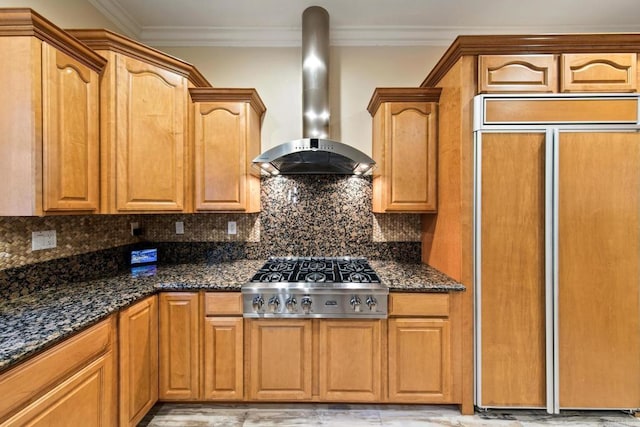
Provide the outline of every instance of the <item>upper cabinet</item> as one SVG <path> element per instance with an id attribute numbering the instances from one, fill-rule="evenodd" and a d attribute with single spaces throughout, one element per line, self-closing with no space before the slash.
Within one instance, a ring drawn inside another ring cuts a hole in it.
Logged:
<path id="1" fill-rule="evenodd" d="M 632 92 L 637 92 L 637 53 L 563 53 L 557 54 L 478 55 L 478 93 L 516 92 L 520 93 L 535 92 Z"/>
<path id="2" fill-rule="evenodd" d="M 0 88 L 4 99 L 0 106 L 0 131 L 2 138 L 0 146 L 0 216 L 35 216 L 58 213 L 96 213 L 99 209 L 99 77 L 106 63 L 105 59 L 30 9 L 0 9 L 0 53 L 4 59 L 0 64 Z"/>
<path id="3" fill-rule="evenodd" d="M 376 88 L 367 110 L 373 115 L 373 158 L 378 164 L 373 173 L 373 213 L 401 212 L 435 212 L 437 208 L 436 190 L 437 118 L 438 102 L 441 90 L 432 88 Z"/>
<path id="4" fill-rule="evenodd" d="M 479 76 L 478 78 L 479 92 L 557 92 L 557 63 L 554 55 L 480 55 L 478 61 Z"/>
<path id="5" fill-rule="evenodd" d="M 620 53 L 618 54 L 561 54 L 561 92 L 637 92 L 637 53 Z"/>
<path id="6" fill-rule="evenodd" d="M 189 100 L 188 91 L 189 86 L 209 86 L 208 82 L 190 65 L 181 61 L 107 30 L 70 30 L 70 33 L 91 47 L 109 61 L 101 83 L 100 106 L 101 110 L 102 166 L 101 174 L 102 192 L 102 212 L 107 213 L 157 212 L 189 212 L 190 192 L 188 113 Z"/>
<path id="7" fill-rule="evenodd" d="M 260 181 L 259 172 L 252 167 L 252 161 L 260 152 L 260 132 L 262 119 L 266 109 L 256 91 L 252 89 L 191 88 L 190 93 L 193 101 L 194 167 L 195 176 L 194 189 L 194 208 L 196 212 L 218 211 L 260 212 Z"/>

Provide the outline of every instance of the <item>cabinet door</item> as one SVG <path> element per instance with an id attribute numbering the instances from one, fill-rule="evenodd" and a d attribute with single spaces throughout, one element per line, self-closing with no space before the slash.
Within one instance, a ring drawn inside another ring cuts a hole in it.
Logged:
<path id="1" fill-rule="evenodd" d="M 88 211 L 96 211 L 99 206 L 99 119 L 98 115 L 99 95 L 99 74 L 51 46 L 43 42 L 43 187 L 44 195 L 43 199 L 45 212 L 77 210 Z"/>
<path id="2" fill-rule="evenodd" d="M 86 426 L 107 427 L 117 425 L 115 413 L 117 406 L 113 393 L 116 383 L 113 365 L 113 353 L 109 351 L 92 362 L 26 407 L 4 423 L 3 426 L 51 426 L 55 427 L 74 426 Z"/>
<path id="3" fill-rule="evenodd" d="M 198 103 L 196 107 L 195 128 L 195 204 L 196 210 L 245 210 L 247 202 L 246 180 L 247 170 L 247 104 L 243 103 L 220 102 L 216 103 Z"/>
<path id="4" fill-rule="evenodd" d="M 160 350 L 159 363 L 159 399 L 164 400 L 196 400 L 199 395 L 199 309 L 197 293 L 161 293 L 159 305 L 160 314 L 159 321 L 159 346 Z"/>
<path id="5" fill-rule="evenodd" d="M 640 316 L 640 135 L 636 133 L 609 132 L 595 133 L 560 132 L 558 147 L 558 271 L 559 403 L 561 408 L 640 408 Z"/>
<path id="6" fill-rule="evenodd" d="M 480 231 L 481 251 L 476 256 L 480 263 L 481 304 L 479 308 L 480 346 L 479 351 L 480 399 L 478 406 L 546 407 L 545 264 L 545 133 L 481 133 L 481 189 Z"/>
<path id="7" fill-rule="evenodd" d="M 250 335 L 249 340 L 249 370 L 248 374 L 249 398 L 253 400 L 307 400 L 311 398 L 312 390 L 312 324 L 310 319 L 271 319 L 267 320 L 247 320 Z"/>
<path id="8" fill-rule="evenodd" d="M 186 79 L 181 76 L 118 54 L 116 74 L 116 163 L 116 211 L 181 211 L 184 206 L 185 173 L 186 157 L 185 147 L 186 139 L 187 101 L 188 97 Z"/>
<path id="9" fill-rule="evenodd" d="M 445 403 L 451 401 L 451 389 L 452 375 L 450 350 L 451 342 L 449 320 L 443 319 L 409 318 L 407 319 L 389 319 L 389 365 L 389 402 Z"/>
<path id="10" fill-rule="evenodd" d="M 374 212 L 433 212 L 437 209 L 436 190 L 436 164 L 437 122 L 436 113 L 437 105 L 433 103 L 389 102 L 381 107 L 376 115 L 384 114 L 379 120 L 374 119 L 374 156 L 379 165 L 379 170 L 374 172 L 374 193 L 373 208 Z"/>
<path id="11" fill-rule="evenodd" d="M 381 379 L 385 374 L 382 369 L 382 346 L 387 341 L 382 338 L 383 322 L 378 320 L 327 320 L 320 321 L 319 343 L 320 353 L 320 370 L 319 385 L 320 399 L 328 401 L 379 401 L 381 397 Z"/>
<path id="12" fill-rule="evenodd" d="M 479 55 L 478 59 L 479 79 L 479 93 L 521 92 L 557 92 L 558 83 L 556 57 L 550 54 L 544 55 Z"/>
<path id="13" fill-rule="evenodd" d="M 120 426 L 135 426 L 153 406 L 158 398 L 158 320 L 157 297 L 152 296 L 128 308 L 120 313 L 119 322 L 120 409 Z"/>
<path id="14" fill-rule="evenodd" d="M 243 400 L 243 318 L 239 317 L 218 318 L 214 317 L 207 317 L 204 322 L 203 398 L 207 400 Z"/>
<path id="15" fill-rule="evenodd" d="M 602 54 L 561 54 L 561 68 L 562 72 L 561 87 L 562 92 L 637 92 L 637 53 Z"/>

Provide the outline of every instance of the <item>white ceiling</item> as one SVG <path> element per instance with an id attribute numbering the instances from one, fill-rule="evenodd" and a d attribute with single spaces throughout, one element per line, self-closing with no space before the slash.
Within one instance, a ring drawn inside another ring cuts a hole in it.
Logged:
<path id="1" fill-rule="evenodd" d="M 640 32 L 640 0 L 88 0 L 124 32 L 142 42 L 158 46 L 299 46 L 301 38 L 301 14 L 306 7 L 316 5 L 327 9 L 331 18 L 331 44 L 336 45 L 447 45 L 459 34 L 512 34 L 590 32 Z"/>

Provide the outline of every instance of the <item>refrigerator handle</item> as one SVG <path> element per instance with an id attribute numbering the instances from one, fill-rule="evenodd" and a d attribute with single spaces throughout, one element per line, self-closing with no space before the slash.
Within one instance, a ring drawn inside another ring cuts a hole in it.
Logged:
<path id="1" fill-rule="evenodd" d="M 546 391 L 546 409 L 548 414 L 553 414 L 555 410 L 555 387 L 554 364 L 554 333 L 553 320 L 554 316 L 553 311 L 554 304 L 553 293 L 553 190 L 554 168 L 554 131 L 547 128 L 545 139 L 545 222 L 544 232 L 545 250 L 545 333 L 546 341 L 545 345 Z"/>
<path id="2" fill-rule="evenodd" d="M 559 349 L 559 293 L 558 273 L 559 263 L 559 170 L 560 165 L 559 142 L 559 129 L 553 129 L 552 140 L 553 153 L 552 170 L 552 211 L 551 233 L 552 241 L 551 255 L 552 263 L 551 267 L 552 275 L 551 279 L 552 313 L 552 317 L 551 321 L 553 341 L 553 357 L 552 361 L 553 371 L 553 413 L 558 414 L 560 405 L 559 400 L 559 378 Z"/>

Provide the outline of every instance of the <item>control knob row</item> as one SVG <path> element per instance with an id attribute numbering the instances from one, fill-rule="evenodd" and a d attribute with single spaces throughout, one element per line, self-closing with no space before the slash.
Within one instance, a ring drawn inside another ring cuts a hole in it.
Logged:
<path id="1" fill-rule="evenodd" d="M 278 296 L 272 296 L 268 301 L 268 310 L 273 313 L 278 313 L 281 302 Z M 259 296 L 254 297 L 252 303 L 253 310 L 256 312 L 260 312 L 265 302 L 262 296 L 258 295 Z M 310 296 L 304 296 L 301 301 L 301 306 L 306 315 L 310 312 L 312 302 Z M 286 309 L 290 312 L 296 312 L 297 303 L 296 299 L 293 297 L 289 297 L 285 303 Z"/>
<path id="2" fill-rule="evenodd" d="M 350 303 L 352 307 L 355 312 L 361 312 L 362 302 L 361 304 L 361 299 L 356 295 L 355 295 L 350 299 Z M 377 300 L 372 296 L 367 296 L 365 302 L 370 311 L 374 311 L 377 305 Z"/>

